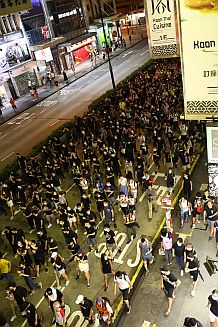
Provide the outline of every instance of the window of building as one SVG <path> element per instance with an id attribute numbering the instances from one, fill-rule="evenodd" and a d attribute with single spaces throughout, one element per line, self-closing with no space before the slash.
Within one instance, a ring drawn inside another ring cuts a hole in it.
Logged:
<path id="1" fill-rule="evenodd" d="M 2 24 L 2 20 L 0 18 L 0 34 L 5 34 L 5 31 Z"/>
<path id="2" fill-rule="evenodd" d="M 10 33 L 11 31 L 11 30 L 7 21 L 7 18 L 3 16 L 2 17 L 2 21 L 6 30 L 7 33 Z"/>
<path id="3" fill-rule="evenodd" d="M 14 23 L 17 30 L 19 30 L 19 27 L 15 14 L 13 14 L 12 17 Z"/>
<path id="4" fill-rule="evenodd" d="M 7 18 L 8 23 L 10 26 L 10 28 L 13 32 L 15 30 L 14 25 L 12 21 L 11 15 L 8 15 Z"/>

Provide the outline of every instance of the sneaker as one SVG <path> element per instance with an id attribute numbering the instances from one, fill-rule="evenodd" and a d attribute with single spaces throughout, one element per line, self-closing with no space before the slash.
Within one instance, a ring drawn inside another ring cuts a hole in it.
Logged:
<path id="1" fill-rule="evenodd" d="M 195 227 L 195 224 L 192 224 L 192 229 L 196 228 Z"/>
<path id="2" fill-rule="evenodd" d="M 210 242 L 212 239 L 212 237 L 210 235 L 208 239 Z"/>
<path id="3" fill-rule="evenodd" d="M 45 268 L 45 272 L 48 273 L 48 268 Z"/>
<path id="4" fill-rule="evenodd" d="M 65 284 L 67 287 L 69 285 L 70 281 L 68 279 Z"/>
<path id="5" fill-rule="evenodd" d="M 87 287 L 90 288 L 90 284 L 87 284 Z"/>
<path id="6" fill-rule="evenodd" d="M 58 287 L 57 285 L 57 289 L 60 290 L 61 288 L 60 284 Z"/>
<path id="7" fill-rule="evenodd" d="M 169 316 L 170 312 L 169 309 L 165 314 L 165 316 Z"/>
<path id="8" fill-rule="evenodd" d="M 50 223 L 47 228 L 49 228 L 53 225 L 51 223 Z"/>
<path id="9" fill-rule="evenodd" d="M 12 322 L 18 317 L 15 315 L 13 315 L 10 320 Z"/>
<path id="10" fill-rule="evenodd" d="M 194 289 L 191 293 L 191 296 L 194 297 L 195 295 L 195 291 Z"/>
<path id="11" fill-rule="evenodd" d="M 126 312 L 127 315 L 129 315 L 131 311 L 131 307 L 129 307 Z"/>
<path id="12" fill-rule="evenodd" d="M 42 288 L 42 282 L 39 282 L 38 284 L 39 288 L 43 289 Z"/>
<path id="13" fill-rule="evenodd" d="M 30 232 L 30 234 L 34 232 L 34 228 L 33 230 L 30 230 L 29 234 Z"/>
<path id="14" fill-rule="evenodd" d="M 149 272 L 148 268 L 146 271 L 145 269 L 145 276 L 147 276 Z"/>
<path id="15" fill-rule="evenodd" d="M 182 277 L 184 275 L 184 271 L 182 270 L 181 269 L 180 276 Z"/>
<path id="16" fill-rule="evenodd" d="M 81 276 L 77 275 L 76 278 L 76 280 L 79 280 L 79 277 Z"/>
<path id="17" fill-rule="evenodd" d="M 12 216 L 11 215 L 10 220 L 13 220 L 14 217 Z"/>
<path id="18" fill-rule="evenodd" d="M 218 257 L 218 252 L 217 250 L 216 257 Z"/>

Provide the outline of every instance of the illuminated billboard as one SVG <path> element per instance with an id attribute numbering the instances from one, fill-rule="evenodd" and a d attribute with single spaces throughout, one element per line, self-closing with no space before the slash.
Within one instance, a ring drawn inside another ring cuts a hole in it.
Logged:
<path id="1" fill-rule="evenodd" d="M 145 0 L 146 15 L 146 19 L 148 39 L 150 53 L 152 58 L 164 58 L 175 57 L 179 55 L 179 51 L 178 47 L 176 27 L 175 10 L 175 0 Z"/>
<path id="2" fill-rule="evenodd" d="M 181 0 L 177 0 L 179 13 L 180 25 L 181 51 L 182 72 L 183 76 L 184 102 L 185 115 L 186 119 L 192 119 L 196 120 L 205 119 L 213 117 L 218 117 L 218 32 L 218 1 Z"/>

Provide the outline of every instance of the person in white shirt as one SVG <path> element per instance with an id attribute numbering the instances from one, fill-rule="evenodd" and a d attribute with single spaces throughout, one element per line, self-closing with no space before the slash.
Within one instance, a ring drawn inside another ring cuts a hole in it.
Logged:
<path id="1" fill-rule="evenodd" d="M 132 179 L 130 179 L 129 184 L 129 186 L 130 192 L 134 199 L 137 200 L 138 186 L 137 182 Z"/>
<path id="2" fill-rule="evenodd" d="M 130 280 L 128 276 L 125 272 L 118 271 L 115 273 L 114 280 L 114 295 L 116 295 L 117 291 L 117 286 L 122 293 L 123 297 L 123 302 L 126 304 L 127 308 L 127 314 L 130 314 L 130 310 L 131 310 L 130 304 L 128 299 L 129 289 L 131 285 Z"/>

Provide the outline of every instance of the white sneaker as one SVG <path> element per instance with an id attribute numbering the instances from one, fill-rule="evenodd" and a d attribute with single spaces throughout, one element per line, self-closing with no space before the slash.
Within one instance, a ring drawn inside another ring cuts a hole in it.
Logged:
<path id="1" fill-rule="evenodd" d="M 49 228 L 53 225 L 51 223 L 50 223 L 47 228 Z"/>
<path id="2" fill-rule="evenodd" d="M 39 282 L 38 285 L 42 290 L 42 282 Z"/>
<path id="3" fill-rule="evenodd" d="M 12 322 L 18 317 L 15 315 L 13 315 L 10 320 Z"/>
<path id="4" fill-rule="evenodd" d="M 68 286 L 70 282 L 69 280 L 67 281 L 66 281 L 65 285 Z"/>
<path id="5" fill-rule="evenodd" d="M 192 295 L 194 298 L 195 294 L 195 290 L 194 289 L 191 293 L 191 297 Z"/>
<path id="6" fill-rule="evenodd" d="M 184 275 L 184 271 L 182 270 L 181 269 L 180 276 L 182 277 Z"/>

